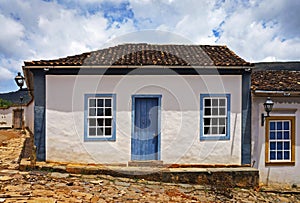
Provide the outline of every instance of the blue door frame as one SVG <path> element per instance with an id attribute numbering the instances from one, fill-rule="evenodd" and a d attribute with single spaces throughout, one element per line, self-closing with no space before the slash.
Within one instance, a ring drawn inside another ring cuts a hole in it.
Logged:
<path id="1" fill-rule="evenodd" d="M 160 160 L 160 148 L 161 112 L 161 95 L 132 95 L 132 124 L 131 147 L 131 160 Z"/>

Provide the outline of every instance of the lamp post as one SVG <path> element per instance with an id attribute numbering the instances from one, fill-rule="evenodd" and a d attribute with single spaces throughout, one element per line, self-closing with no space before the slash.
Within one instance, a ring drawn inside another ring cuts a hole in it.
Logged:
<path id="1" fill-rule="evenodd" d="M 264 113 L 261 114 L 261 126 L 264 126 L 265 117 L 266 118 L 271 116 L 269 115 L 273 108 L 274 102 L 270 99 L 272 98 L 268 97 L 264 104 L 262 105 L 264 105 L 264 109 L 267 113 L 267 115 L 264 115 Z"/>
<path id="2" fill-rule="evenodd" d="M 23 98 L 24 100 L 23 96 L 20 96 L 19 100 L 20 99 L 21 115 L 21 127 L 23 131 L 23 113 L 22 108 Z"/>
<path id="3" fill-rule="evenodd" d="M 24 83 L 25 79 L 21 74 L 19 71 L 18 73 L 14 80 L 15 80 L 16 84 L 19 86 L 20 90 L 22 90 Z M 23 130 L 23 113 L 22 108 L 23 98 L 24 100 L 23 96 L 21 96 L 19 97 L 20 101 L 21 117 L 21 127 Z"/>

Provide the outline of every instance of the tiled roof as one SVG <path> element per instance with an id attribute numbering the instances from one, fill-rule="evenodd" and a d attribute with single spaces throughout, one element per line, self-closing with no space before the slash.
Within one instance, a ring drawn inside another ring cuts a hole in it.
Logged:
<path id="1" fill-rule="evenodd" d="M 252 82 L 251 89 L 254 90 L 276 91 L 300 91 L 300 70 L 260 70 L 258 71 L 254 71 L 252 74 Z"/>
<path id="2" fill-rule="evenodd" d="M 95 51 L 89 52 L 78 55 L 52 60 L 28 61 L 24 62 L 26 66 L 101 66 L 126 66 L 131 65 L 135 66 L 148 65 L 173 66 L 250 66 L 252 65 L 238 56 L 226 46 L 195 45 L 165 45 L 143 44 L 124 44 Z"/>

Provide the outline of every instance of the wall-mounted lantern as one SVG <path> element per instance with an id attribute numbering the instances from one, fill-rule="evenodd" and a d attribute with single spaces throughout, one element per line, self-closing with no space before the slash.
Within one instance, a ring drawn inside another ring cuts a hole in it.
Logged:
<path id="1" fill-rule="evenodd" d="M 24 84 L 25 79 L 21 74 L 19 71 L 18 74 L 15 78 L 16 85 L 17 84 L 20 88 L 21 91 Z"/>
<path id="2" fill-rule="evenodd" d="M 267 113 L 267 115 L 264 115 L 264 113 L 261 114 L 261 126 L 265 126 L 264 125 L 265 118 L 270 117 L 269 113 L 272 111 L 274 103 L 271 99 L 272 98 L 268 97 L 264 104 L 262 105 L 264 105 L 264 109 Z"/>

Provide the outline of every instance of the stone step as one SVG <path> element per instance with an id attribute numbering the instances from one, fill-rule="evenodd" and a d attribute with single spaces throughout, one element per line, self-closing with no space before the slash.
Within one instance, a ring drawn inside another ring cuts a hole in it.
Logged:
<path id="1" fill-rule="evenodd" d="M 163 161 L 157 160 L 150 160 L 148 161 L 129 161 L 128 164 L 129 167 L 163 167 Z"/>

